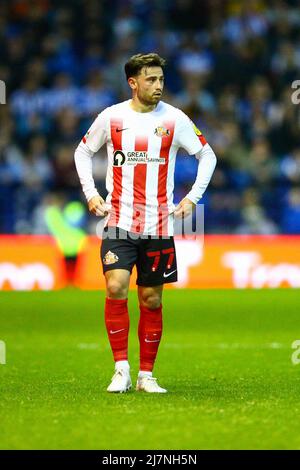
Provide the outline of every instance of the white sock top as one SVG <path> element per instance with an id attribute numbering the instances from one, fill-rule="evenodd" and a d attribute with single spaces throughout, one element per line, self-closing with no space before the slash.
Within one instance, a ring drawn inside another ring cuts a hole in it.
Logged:
<path id="1" fill-rule="evenodd" d="M 152 377 L 152 372 L 148 371 L 139 371 L 138 376 L 138 377 L 142 378 L 143 377 L 149 376 L 147 377 Z"/>
<path id="2" fill-rule="evenodd" d="M 120 361 L 116 361 L 115 364 L 115 368 L 118 369 L 128 369 L 130 368 L 129 363 L 127 360 L 122 360 Z"/>

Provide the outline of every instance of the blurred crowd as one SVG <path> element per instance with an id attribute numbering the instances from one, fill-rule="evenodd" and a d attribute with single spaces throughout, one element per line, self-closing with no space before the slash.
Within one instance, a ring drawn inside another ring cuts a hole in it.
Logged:
<path id="1" fill-rule="evenodd" d="M 54 204 L 63 207 L 71 201 L 84 201 L 73 160 L 74 150 L 97 114 L 106 107 L 131 97 L 122 67 L 129 57 L 138 52 L 157 52 L 167 60 L 166 85 L 163 100 L 181 108 L 199 127 L 217 155 L 218 163 L 211 183 L 202 201 L 205 205 L 205 229 L 207 233 L 267 234 L 280 233 L 300 233 L 300 117 L 295 80 L 300 80 L 300 1 L 274 0 L 270 1 L 200 0 L 56 0 L 12 0 L 0 2 L 0 79 L 6 83 L 6 104 L 0 104 L 0 233 L 47 233 L 47 221 L 43 218 L 46 208 Z M 197 160 L 181 151 L 177 157 L 175 180 L 175 203 L 190 190 L 197 172 Z M 94 175 L 98 191 L 105 196 L 106 153 L 104 147 L 94 159 Z M 79 219 L 89 233 L 94 231 L 94 218 L 90 216 Z"/>

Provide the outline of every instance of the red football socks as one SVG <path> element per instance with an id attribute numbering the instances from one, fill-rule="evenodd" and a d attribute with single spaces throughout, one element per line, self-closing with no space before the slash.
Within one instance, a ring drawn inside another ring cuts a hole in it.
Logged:
<path id="1" fill-rule="evenodd" d="M 116 361 L 127 360 L 128 358 L 128 341 L 129 323 L 129 319 L 127 303 L 127 299 L 114 299 L 106 298 L 105 309 L 105 322 L 108 335 L 115 362 Z"/>
<path id="2" fill-rule="evenodd" d="M 129 319 L 127 303 L 127 299 L 114 299 L 106 298 L 105 309 L 105 323 L 115 362 L 119 361 L 128 360 L 128 343 Z M 161 338 L 162 334 L 162 306 L 156 309 L 150 309 L 140 305 L 140 317 L 138 331 L 140 346 L 140 370 L 151 372 L 153 368 Z"/>
<path id="3" fill-rule="evenodd" d="M 140 305 L 140 317 L 138 330 L 140 346 L 140 370 L 145 371 L 151 372 L 153 368 L 161 338 L 162 334 L 162 305 L 156 309 L 151 309 L 144 307 Z"/>

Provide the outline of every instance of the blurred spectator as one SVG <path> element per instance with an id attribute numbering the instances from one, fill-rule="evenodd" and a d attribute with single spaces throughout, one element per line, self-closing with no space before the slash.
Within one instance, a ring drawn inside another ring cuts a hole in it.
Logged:
<path id="1" fill-rule="evenodd" d="M 209 50 L 205 48 L 199 43 L 196 40 L 191 34 L 186 39 L 182 46 L 181 50 L 178 52 L 177 63 L 178 69 L 184 78 L 191 74 L 195 78 L 203 76 L 207 76 L 211 72 L 213 64 L 213 59 L 212 54 Z"/>
<path id="2" fill-rule="evenodd" d="M 65 108 L 57 112 L 52 122 L 52 126 L 51 141 L 52 147 L 61 144 L 59 143 L 74 145 L 76 144 L 76 140 L 80 137 L 79 121 L 79 117 L 76 113 L 76 108 Z"/>
<path id="3" fill-rule="evenodd" d="M 41 193 L 44 189 L 48 189 L 53 180 L 53 171 L 47 153 L 47 143 L 45 138 L 41 135 L 36 135 L 31 138 L 29 142 L 27 154 L 23 164 L 23 178 L 22 183 L 27 187 L 27 191 L 35 190 Z"/>
<path id="4" fill-rule="evenodd" d="M 53 163 L 55 179 L 55 187 L 57 190 L 69 192 L 72 197 L 78 192 L 78 184 L 76 175 L 78 178 L 74 163 L 74 145 L 62 144 L 55 149 L 54 161 Z"/>
<path id="5" fill-rule="evenodd" d="M 284 209 L 282 219 L 282 226 L 284 233 L 291 234 L 300 234 L 300 188 L 297 187 L 290 190 L 288 194 L 288 199 L 286 207 Z"/>
<path id="6" fill-rule="evenodd" d="M 282 160 L 280 167 L 282 176 L 286 179 L 288 183 L 295 184 L 300 184 L 300 147 L 297 147 L 289 154 L 285 156 Z"/>
<path id="7" fill-rule="evenodd" d="M 278 169 L 276 162 L 271 153 L 269 144 L 267 140 L 263 138 L 259 138 L 254 141 L 250 150 L 249 157 L 249 164 L 248 168 L 253 182 L 260 190 L 267 190 L 271 187 L 274 182 L 277 175 Z"/>
<path id="8" fill-rule="evenodd" d="M 45 112 L 51 114 L 55 114 L 65 108 L 76 108 L 76 104 L 77 96 L 79 92 L 77 87 L 73 83 L 72 77 L 69 73 L 61 72 L 56 75 L 53 79 L 53 85 L 46 95 Z"/>
<path id="9" fill-rule="evenodd" d="M 199 78 L 189 74 L 185 78 L 185 86 L 183 90 L 175 96 L 175 102 L 176 106 L 182 109 L 187 109 L 193 106 L 194 107 L 198 108 L 198 112 L 215 112 L 216 108 L 215 101 L 213 96 L 208 90 L 204 89 L 201 78 Z"/>
<path id="10" fill-rule="evenodd" d="M 3 233 L 13 233 L 15 229 L 17 208 L 16 201 L 16 192 L 21 183 L 23 176 L 23 160 L 21 151 L 13 142 L 9 132 L 1 132 L 0 141 L 0 231 Z"/>
<path id="11" fill-rule="evenodd" d="M 81 89 L 76 103 L 76 107 L 77 113 L 83 116 L 89 116 L 94 114 L 98 114 L 98 111 L 112 105 L 117 100 L 112 90 L 105 82 L 103 75 L 100 70 L 93 70 L 89 75 L 86 86 Z"/>
<path id="12" fill-rule="evenodd" d="M 238 234 L 260 234 L 264 235 L 277 233 L 278 229 L 274 223 L 267 217 L 264 210 L 261 206 L 259 199 L 258 194 L 253 188 L 249 188 L 243 193 L 242 202 L 241 215 L 242 219 L 242 223 L 237 227 L 236 232 Z"/>
<path id="13" fill-rule="evenodd" d="M 233 43 L 241 43 L 252 37 L 263 36 L 266 34 L 268 27 L 268 23 L 267 18 L 263 11 L 264 3 L 256 0 L 249 0 L 246 2 L 230 2 L 232 6 L 232 14 L 224 21 L 223 30 L 224 37 Z"/>

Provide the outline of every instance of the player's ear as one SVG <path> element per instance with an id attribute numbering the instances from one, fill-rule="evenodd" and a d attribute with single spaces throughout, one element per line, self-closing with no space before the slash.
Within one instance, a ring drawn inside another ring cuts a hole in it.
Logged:
<path id="1" fill-rule="evenodd" d="M 131 89 L 134 90 L 138 87 L 137 86 L 136 79 L 134 77 L 130 77 L 128 80 L 128 83 Z"/>

